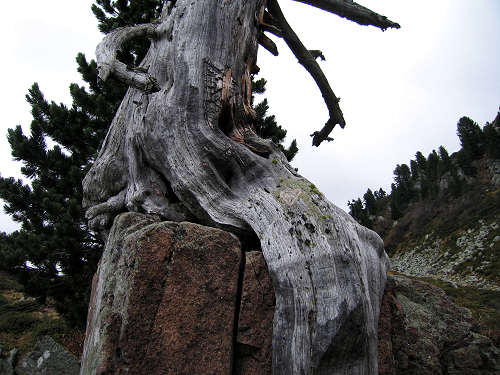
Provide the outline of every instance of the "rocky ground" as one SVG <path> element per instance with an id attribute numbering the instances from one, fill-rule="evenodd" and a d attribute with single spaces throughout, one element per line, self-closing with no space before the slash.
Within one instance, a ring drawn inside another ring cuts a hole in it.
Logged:
<path id="1" fill-rule="evenodd" d="M 451 282 L 457 285 L 500 291 L 500 287 L 497 262 L 500 249 L 500 221 L 498 216 L 490 222 L 480 219 L 475 226 L 461 230 L 443 238 L 433 233 L 428 234 L 415 244 L 403 248 L 391 257 L 391 266 L 392 270 L 411 276 L 435 278 Z"/>
<path id="2" fill-rule="evenodd" d="M 457 305 L 443 290 L 430 284 L 405 277 L 395 275 L 390 277 L 383 300 L 381 315 L 379 322 L 379 370 L 381 375 L 429 375 L 433 374 L 462 375 L 491 375 L 500 373 L 500 350 L 491 339 L 482 333 L 478 324 L 468 309 Z"/>

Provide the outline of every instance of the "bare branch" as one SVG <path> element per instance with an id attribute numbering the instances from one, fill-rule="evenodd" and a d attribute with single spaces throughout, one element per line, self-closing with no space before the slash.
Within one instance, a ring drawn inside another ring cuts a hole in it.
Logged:
<path id="1" fill-rule="evenodd" d="M 275 56 L 278 56 L 279 53 L 276 44 L 268 37 L 262 32 L 261 31 L 258 35 L 258 43 L 262 46 L 268 51 Z"/>
<path id="2" fill-rule="evenodd" d="M 152 37 L 156 35 L 156 29 L 157 25 L 149 23 L 126 27 L 118 28 L 107 35 L 96 48 L 96 56 L 99 73 L 99 78 L 105 81 L 111 74 L 123 82 L 132 87 L 139 89 L 148 93 L 156 92 L 160 90 L 155 78 L 146 72 L 143 68 L 129 67 L 119 61 L 116 57 L 117 52 L 124 43 L 129 40 L 136 37 Z"/>
<path id="3" fill-rule="evenodd" d="M 283 36 L 281 31 L 275 24 L 275 22 L 273 18 L 269 12 L 263 8 L 262 12 L 259 17 L 258 20 L 259 26 L 261 30 L 269 32 L 281 38 Z"/>
<path id="4" fill-rule="evenodd" d="M 332 140 L 328 136 L 337 123 L 344 129 L 345 123 L 342 112 L 338 103 L 339 99 L 335 95 L 329 84 L 327 79 L 313 56 L 304 46 L 286 20 L 277 1 L 275 0 L 269 0 L 268 7 L 275 21 L 283 33 L 283 38 L 293 53 L 297 58 L 299 62 L 312 76 L 320 90 L 328 109 L 330 118 L 321 131 L 313 133 L 313 145 L 318 146 L 323 140 Z"/>
<path id="5" fill-rule="evenodd" d="M 327 60 L 326 59 L 323 54 L 322 51 L 318 50 L 309 50 L 309 52 L 315 59 L 319 58 L 323 61 Z"/>
<path id="6" fill-rule="evenodd" d="M 360 5 L 350 0 L 293 0 L 316 7 L 350 20 L 362 25 L 371 25 L 382 29 L 383 31 L 388 28 L 393 28 L 400 29 L 400 24 L 391 21 L 384 16 L 376 13 L 367 8 Z"/>

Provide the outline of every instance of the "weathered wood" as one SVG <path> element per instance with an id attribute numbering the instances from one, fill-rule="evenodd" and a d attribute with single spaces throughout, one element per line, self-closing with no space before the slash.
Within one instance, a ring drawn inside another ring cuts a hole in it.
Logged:
<path id="1" fill-rule="evenodd" d="M 400 25 L 388 19 L 384 16 L 376 13 L 371 10 L 356 3 L 351 0 L 293 0 L 310 5 L 332 13 L 355 22 L 361 25 L 371 25 L 380 28 L 384 30 L 388 28 L 400 28 Z"/>
<path id="2" fill-rule="evenodd" d="M 111 73 L 128 85 L 139 89 L 147 93 L 159 91 L 156 79 L 147 73 L 146 69 L 140 69 L 128 67 L 116 59 L 116 54 L 122 44 L 133 38 L 144 36 L 155 37 L 156 25 L 152 24 L 142 24 L 129 27 L 124 27 L 116 29 L 105 37 L 103 41 L 98 45 L 96 53 L 97 61 L 99 68 L 99 79 L 106 80 Z"/>
<path id="3" fill-rule="evenodd" d="M 275 288 L 276 304 L 273 333 L 273 371 L 274 375 L 345 374 L 377 374 L 376 325 L 388 264 L 381 240 L 375 233 L 359 225 L 348 215 L 327 201 L 314 186 L 295 172 L 277 146 L 256 136 L 251 126 L 253 111 L 250 105 L 250 75 L 256 63 L 259 31 L 259 15 L 265 5 L 263 0 L 202 1 L 179 0 L 170 3 L 156 26 L 150 49 L 140 67 L 157 80 L 159 91 L 151 93 L 130 87 L 113 121 L 96 161 L 84 180 L 84 204 L 93 229 L 107 231 L 117 213 L 128 211 L 152 213 L 173 221 L 188 219 L 244 235 L 257 235 Z"/>

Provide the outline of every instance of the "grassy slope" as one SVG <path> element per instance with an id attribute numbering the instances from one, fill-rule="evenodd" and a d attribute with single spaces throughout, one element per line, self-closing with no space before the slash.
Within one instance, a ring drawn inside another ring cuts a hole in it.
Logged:
<path id="1" fill-rule="evenodd" d="M 51 306 L 45 306 L 41 305 L 34 299 L 24 295 L 22 286 L 11 276 L 4 272 L 0 272 L 0 344 L 6 352 L 17 347 L 20 358 L 32 349 L 38 338 L 45 335 L 49 335 L 62 345 L 69 351 L 79 358 L 82 351 L 84 332 L 77 330 L 71 329 L 66 323 L 55 311 Z"/>

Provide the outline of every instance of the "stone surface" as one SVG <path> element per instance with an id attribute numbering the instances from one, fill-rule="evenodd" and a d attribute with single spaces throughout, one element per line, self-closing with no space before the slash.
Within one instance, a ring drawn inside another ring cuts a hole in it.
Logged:
<path id="1" fill-rule="evenodd" d="M 112 122 L 102 148 L 83 182 L 83 204 L 91 228 L 106 231 L 117 213 L 126 211 L 147 212 L 175 221 L 182 217 L 208 225 L 258 238 L 273 282 L 276 298 L 276 310 L 273 325 L 273 375 L 364 375 L 377 373 L 377 322 L 388 263 L 381 238 L 374 233 L 358 225 L 353 218 L 329 202 L 314 184 L 299 175 L 273 141 L 259 138 L 252 130 L 249 89 L 251 81 L 250 76 L 256 68 L 259 29 L 255 16 L 262 14 L 266 4 L 282 27 L 286 25 L 276 1 L 254 0 L 206 1 L 177 0 L 166 3 L 161 18 L 152 25 L 137 25 L 108 34 L 98 48 L 99 63 L 105 76 L 121 44 L 133 36 L 146 35 L 155 40 L 139 69 L 156 79 L 160 92 L 148 95 L 141 90 L 130 88 Z M 338 2 L 342 7 L 353 8 L 353 2 Z M 320 87 L 327 88 L 327 82 L 322 77 Z M 305 49 L 298 56 L 310 56 Z M 329 121 L 326 132 L 335 123 Z M 121 63 L 122 74 L 128 69 Z"/>
<path id="2" fill-rule="evenodd" d="M 393 276 L 388 279 L 386 290 L 383 298 L 379 323 L 379 375 L 433 375 L 437 374 L 458 375 L 467 375 L 476 374 L 491 375 L 500 373 L 500 351 L 490 339 L 477 333 L 478 328 L 469 311 L 454 304 L 441 289 L 426 283 L 417 281 L 401 276 Z"/>
<path id="3" fill-rule="evenodd" d="M 450 237 L 443 238 L 431 232 L 419 240 L 415 244 L 406 246 L 391 257 L 391 268 L 395 271 L 411 276 L 436 278 L 452 282 L 458 285 L 475 287 L 492 290 L 500 290 L 500 284 L 494 279 L 485 277 L 491 264 L 495 262 L 498 255 L 495 247 L 499 230 L 500 215 L 496 215 L 490 222 L 481 219 L 471 226 L 462 228 L 454 234 L 455 241 L 451 241 Z M 463 264 L 470 264 L 466 269 Z"/>
<path id="4" fill-rule="evenodd" d="M 93 286 L 82 365 L 81 374 L 196 374 L 219 375 L 231 373 L 234 336 L 234 324 L 238 290 L 238 280 L 241 263 L 241 252 L 238 239 L 227 232 L 190 223 L 158 222 L 150 215 L 129 213 L 118 216 L 111 231 Z"/>
<path id="5" fill-rule="evenodd" d="M 78 359 L 59 344 L 54 341 L 50 336 L 43 336 L 37 343 L 33 351 L 27 354 L 17 365 L 15 369 L 16 374 L 21 375 L 75 375 L 79 374 L 80 366 Z"/>
<path id="6" fill-rule="evenodd" d="M 234 375 L 272 375 L 272 338 L 273 320 L 275 308 L 275 297 L 271 279 L 262 252 L 246 252 L 246 257 L 237 335 L 237 339 L 234 363 L 235 368 Z"/>

